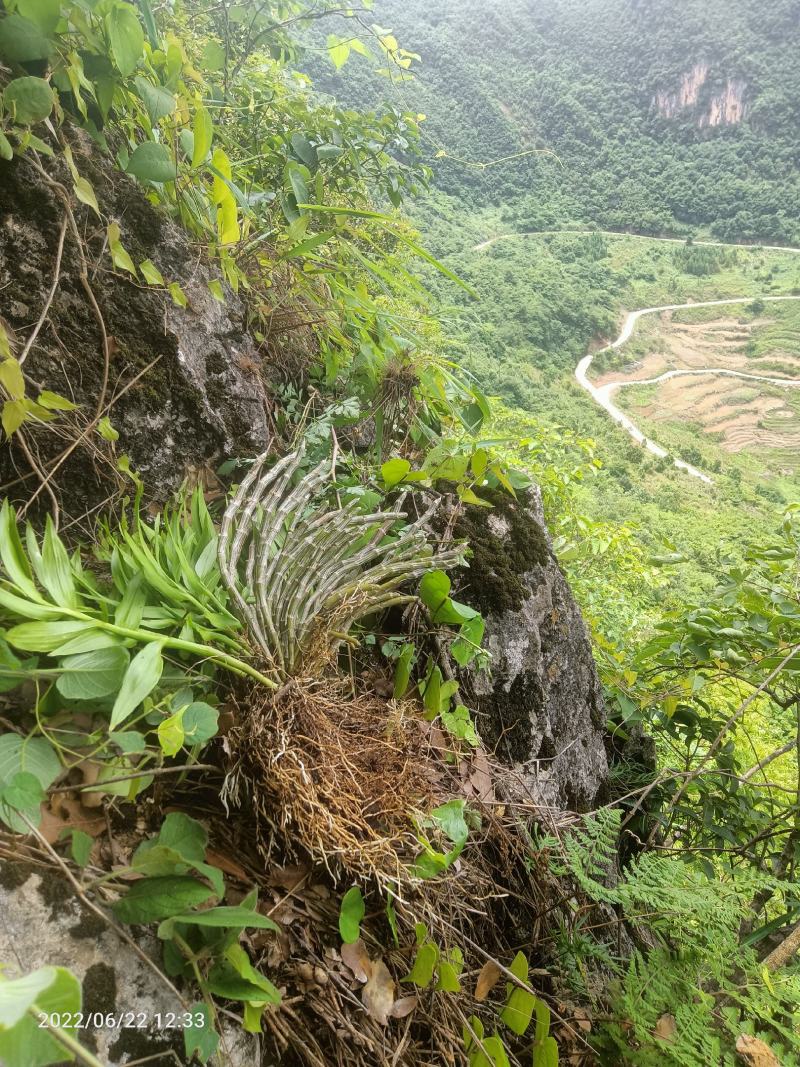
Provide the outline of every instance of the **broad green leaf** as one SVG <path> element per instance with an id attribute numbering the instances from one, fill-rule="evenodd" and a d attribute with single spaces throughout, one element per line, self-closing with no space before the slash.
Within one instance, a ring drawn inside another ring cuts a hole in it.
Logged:
<path id="1" fill-rule="evenodd" d="M 393 458 L 384 463 L 381 468 L 381 474 L 386 489 L 389 490 L 401 482 L 402 482 L 411 469 L 411 465 L 409 461 L 401 458 Z"/>
<path id="2" fill-rule="evenodd" d="M 27 414 L 25 403 L 21 400 L 9 400 L 3 404 L 1 420 L 3 429 L 8 437 L 12 436 L 26 420 Z"/>
<path id="3" fill-rule="evenodd" d="M 207 832 L 201 823 L 182 812 L 171 812 L 164 819 L 157 837 L 141 844 L 136 850 L 135 857 L 141 857 L 156 845 L 160 845 L 175 849 L 182 858 L 188 862 L 203 862 L 205 858 L 205 851 L 208 841 Z"/>
<path id="4" fill-rule="evenodd" d="M 45 34 L 50 34 L 55 29 L 60 17 L 60 0 L 17 0 L 16 9 L 18 14 L 33 23 Z"/>
<path id="5" fill-rule="evenodd" d="M 127 271 L 135 277 L 137 276 L 136 268 L 129 254 L 125 249 L 120 240 L 120 229 L 117 223 L 110 223 L 107 228 L 110 252 L 115 266 L 119 268 Z"/>
<path id="6" fill-rule="evenodd" d="M 550 1010 L 547 1004 L 538 997 L 535 1004 L 536 1027 L 535 1032 L 535 1041 L 539 1043 L 545 1042 L 549 1034 L 551 1018 Z"/>
<path id="7" fill-rule="evenodd" d="M 58 668 L 60 673 L 56 682 L 56 687 L 61 695 L 67 699 L 78 700 L 93 700 L 108 696 L 118 691 L 129 665 L 129 654 L 124 647 L 116 645 L 74 655 L 65 656 L 59 661 Z"/>
<path id="8" fill-rule="evenodd" d="M 498 1035 L 482 1038 L 482 1048 L 478 1047 L 469 1067 L 510 1067 L 510 1062 L 502 1040 Z"/>
<path id="9" fill-rule="evenodd" d="M 138 652 L 131 661 L 123 679 L 119 692 L 111 713 L 110 729 L 114 729 L 127 719 L 158 684 L 163 670 L 163 662 L 160 642 L 151 642 Z"/>
<path id="10" fill-rule="evenodd" d="M 165 756 L 174 757 L 184 744 L 185 736 L 182 723 L 183 717 L 183 709 L 159 723 L 157 730 L 157 734 L 160 746 Z"/>
<path id="11" fill-rule="evenodd" d="M 161 183 L 172 181 L 177 177 L 177 168 L 169 150 L 165 145 L 147 141 L 137 146 L 128 161 L 127 172 L 140 180 Z"/>
<path id="12" fill-rule="evenodd" d="M 195 702 L 184 709 L 182 724 L 185 737 L 185 743 L 190 745 L 203 744 L 212 739 L 217 734 L 219 714 L 216 709 L 203 702 Z"/>
<path id="13" fill-rule="evenodd" d="M 43 600 L 34 584 L 30 565 L 23 548 L 17 525 L 15 512 L 6 499 L 0 510 L 0 560 L 8 576 L 20 592 L 35 600 Z"/>
<path id="14" fill-rule="evenodd" d="M 188 307 L 188 300 L 180 284 L 176 282 L 169 283 L 169 291 L 173 301 L 178 306 L 184 308 Z"/>
<path id="15" fill-rule="evenodd" d="M 12 645 L 25 651 L 51 652 L 75 637 L 95 629 L 90 622 L 60 620 L 23 623 L 8 630 L 5 636 Z"/>
<path id="16" fill-rule="evenodd" d="M 533 1054 L 532 1067 L 558 1067 L 559 1062 L 558 1047 L 556 1041 L 552 1036 L 548 1036 L 540 1044 L 537 1040 L 533 1047 Z"/>
<path id="17" fill-rule="evenodd" d="M 113 58 L 121 74 L 125 77 L 130 75 L 143 57 L 144 43 L 144 32 L 133 7 L 126 3 L 115 3 L 106 17 L 106 25 L 110 39 Z"/>
<path id="18" fill-rule="evenodd" d="M 87 179 L 79 175 L 74 181 L 73 185 L 73 189 L 78 200 L 92 208 L 99 217 L 100 211 L 98 202 L 93 187 Z"/>
<path id="19" fill-rule="evenodd" d="M 409 974 L 401 980 L 411 982 L 420 988 L 427 988 L 433 979 L 434 973 L 440 957 L 439 949 L 434 943 L 429 941 L 420 946 L 417 952 L 413 966 Z"/>
<path id="20" fill-rule="evenodd" d="M 516 1034 L 523 1035 L 526 1031 L 531 1021 L 535 1005 L 536 998 L 531 992 L 515 986 L 508 998 L 507 1002 L 500 1015 L 501 1020 Z"/>
<path id="21" fill-rule="evenodd" d="M 353 886 L 345 893 L 342 899 L 339 917 L 339 931 L 343 941 L 348 944 L 356 943 L 360 935 L 360 926 L 365 914 L 365 907 L 362 892 L 358 886 Z"/>
<path id="22" fill-rule="evenodd" d="M 5 358 L 0 363 L 0 383 L 12 400 L 19 400 L 23 398 L 26 392 L 24 376 L 20 365 L 15 358 Z"/>
<path id="23" fill-rule="evenodd" d="M 450 580 L 446 573 L 440 570 L 435 570 L 427 573 L 421 579 L 419 592 L 420 598 L 434 616 L 438 610 L 445 602 L 449 596 L 451 585 Z"/>
<path id="24" fill-rule="evenodd" d="M 135 82 L 137 93 L 145 104 L 151 124 L 155 126 L 160 119 L 170 115 L 175 111 L 176 103 L 174 95 L 162 86 L 153 84 L 142 77 L 136 77 Z"/>
<path id="25" fill-rule="evenodd" d="M 208 288 L 212 295 L 218 302 L 223 303 L 225 302 L 225 294 L 221 282 L 217 279 L 210 279 L 207 283 Z"/>
<path id="26" fill-rule="evenodd" d="M 44 390 L 37 396 L 37 403 L 49 410 L 62 411 L 69 411 L 76 410 L 78 406 L 74 403 L 61 395 L 49 390 Z"/>
<path id="27" fill-rule="evenodd" d="M 43 1067 L 71 1062 L 66 1056 L 64 1047 L 46 1029 L 39 1026 L 38 1013 L 55 1014 L 68 1018 L 80 1012 L 82 1001 L 81 983 L 67 969 L 59 967 L 45 967 L 21 978 L 10 981 L 0 978 L 0 1062 L 15 1067 Z M 75 1040 L 79 1040 L 82 1032 L 63 1027 Z M 13 1023 L 5 1019 L 17 1019 Z"/>
<path id="28" fill-rule="evenodd" d="M 267 929 L 276 931 L 280 929 L 273 920 L 250 909 L 234 906 L 222 906 L 205 910 L 176 915 L 165 921 L 159 926 L 158 936 L 163 939 L 171 938 L 175 923 L 206 927 L 241 930 L 247 928 Z"/>
<path id="29" fill-rule="evenodd" d="M 165 876 L 145 878 L 133 884 L 125 896 L 112 905 L 112 909 L 119 920 L 129 924 L 142 924 L 160 921 L 182 913 L 187 909 L 204 903 L 214 895 L 214 891 L 196 879 L 188 876 Z"/>
<path id="30" fill-rule="evenodd" d="M 187 1061 L 191 1061 L 193 1056 L 198 1057 L 201 1063 L 206 1063 L 215 1053 L 219 1044 L 219 1036 L 214 1029 L 209 1006 L 202 1001 L 193 1005 L 190 1009 L 193 1018 L 196 1022 L 197 1016 L 202 1015 L 205 1023 L 201 1026 L 184 1027 L 184 1041 Z"/>
<path id="31" fill-rule="evenodd" d="M 0 789 L 0 798 L 2 802 L 17 811 L 35 811 L 46 798 L 45 792 L 37 777 L 29 772 L 23 771 L 16 774 L 11 781 Z"/>
<path id="32" fill-rule="evenodd" d="M 214 40 L 207 40 L 204 46 L 200 62 L 201 69 L 211 72 L 222 70 L 225 64 L 225 51 L 218 41 Z"/>
<path id="33" fill-rule="evenodd" d="M 0 736 L 0 788 L 5 788 L 20 774 L 29 774 L 35 777 L 44 791 L 49 787 L 61 772 L 61 764 L 55 751 L 48 741 L 42 738 L 23 738 L 16 734 L 8 733 Z M 27 833 L 29 828 L 23 820 L 11 810 L 7 804 L 0 802 L 0 819 L 16 832 Z M 28 807 L 20 809 L 27 819 L 36 826 L 40 820 L 40 804 L 35 802 Z"/>
<path id="34" fill-rule="evenodd" d="M 79 829 L 71 828 L 67 832 L 70 836 L 70 852 L 74 861 L 80 868 L 84 868 L 88 863 L 93 843 L 93 838 L 85 832 Z"/>
<path id="35" fill-rule="evenodd" d="M 2 130 L 0 130 L 0 159 L 8 161 L 13 160 L 13 148 Z"/>
<path id="36" fill-rule="evenodd" d="M 350 44 L 332 33 L 327 39 L 327 50 L 335 69 L 338 70 L 347 62 L 350 52 Z"/>
<path id="37" fill-rule="evenodd" d="M 119 433 L 113 426 L 108 416 L 103 416 L 99 421 L 97 427 L 97 432 L 104 440 L 112 442 L 119 439 Z M 146 281 L 149 280 L 145 274 Z"/>
<path id="38" fill-rule="evenodd" d="M 213 124 L 210 114 L 204 106 L 197 106 L 193 122 L 193 146 L 191 164 L 195 168 L 204 163 L 210 151 L 213 137 Z"/>
<path id="39" fill-rule="evenodd" d="M 139 269 L 146 282 L 150 285 L 164 285 L 164 279 L 157 267 L 153 264 L 152 260 L 148 259 L 139 264 Z"/>
<path id="40" fill-rule="evenodd" d="M 31 125 L 48 117 L 52 110 L 55 98 L 48 82 L 41 78 L 26 75 L 9 82 L 3 93 L 3 103 L 5 108 L 13 117 L 14 121 L 21 125 Z"/>
<path id="41" fill-rule="evenodd" d="M 456 969 L 451 962 L 445 961 L 440 964 L 438 979 L 434 989 L 447 992 L 461 992 L 461 986 Z"/>
<path id="42" fill-rule="evenodd" d="M 16 63 L 47 59 L 56 45 L 34 23 L 17 13 L 13 13 L 0 20 L 0 58 Z"/>

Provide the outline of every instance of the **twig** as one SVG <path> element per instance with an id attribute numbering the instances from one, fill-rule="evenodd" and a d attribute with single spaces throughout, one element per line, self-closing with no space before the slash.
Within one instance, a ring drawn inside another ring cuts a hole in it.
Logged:
<path id="1" fill-rule="evenodd" d="M 46 319 L 60 281 L 60 270 L 65 238 L 68 222 L 68 218 L 65 213 L 61 226 L 59 235 L 53 281 L 41 314 L 18 359 L 20 366 L 24 363 Z"/>
<path id="2" fill-rule="evenodd" d="M 79 792 L 91 790 L 102 791 L 104 785 L 141 778 L 146 776 L 155 777 L 191 771 L 215 771 L 222 773 L 219 767 L 213 765 L 196 763 L 181 766 L 156 768 L 148 769 L 144 768 L 136 772 L 103 780 L 98 782 L 81 785 L 67 785 L 48 788 L 48 794 L 55 794 L 71 792 Z"/>

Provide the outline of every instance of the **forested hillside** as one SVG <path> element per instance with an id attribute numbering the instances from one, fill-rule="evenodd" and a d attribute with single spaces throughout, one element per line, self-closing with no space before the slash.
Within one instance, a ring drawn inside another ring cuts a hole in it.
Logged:
<path id="1" fill-rule="evenodd" d="M 800 242 L 797 126 L 800 121 L 800 71 L 795 59 L 800 42 L 800 6 L 796 0 L 777 0 L 767 6 L 752 0 L 732 5 L 724 0 L 690 0 L 676 5 L 657 0 L 569 0 L 486 2 L 479 0 L 386 0 L 375 5 L 375 16 L 401 39 L 405 48 L 422 55 L 412 83 L 371 77 L 368 66 L 346 79 L 328 75 L 323 83 L 358 100 L 401 100 L 427 116 L 422 126 L 426 152 L 435 161 L 437 184 L 471 208 L 490 204 L 503 206 L 505 217 L 523 229 L 542 229 L 577 220 L 609 228 L 657 234 L 706 225 L 721 239 Z"/>

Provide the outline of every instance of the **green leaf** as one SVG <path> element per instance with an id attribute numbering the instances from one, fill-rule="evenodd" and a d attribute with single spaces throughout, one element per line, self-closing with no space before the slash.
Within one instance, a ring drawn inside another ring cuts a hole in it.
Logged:
<path id="1" fill-rule="evenodd" d="M 0 57 L 15 63 L 22 63 L 49 58 L 55 44 L 32 22 L 18 14 L 14 13 L 0 20 Z"/>
<path id="2" fill-rule="evenodd" d="M 70 835 L 71 839 L 70 846 L 70 852 L 74 861 L 80 868 L 84 868 L 88 863 L 93 843 L 92 837 L 85 832 L 79 829 L 72 828 L 67 831 Z"/>
<path id="3" fill-rule="evenodd" d="M 157 734 L 160 746 L 165 756 L 174 757 L 183 745 L 185 737 L 182 723 L 183 711 L 181 710 L 159 723 L 157 730 Z"/>
<path id="4" fill-rule="evenodd" d="M 19 125 L 31 125 L 50 116 L 55 100 L 53 92 L 48 82 L 41 78 L 30 76 L 24 76 L 11 81 L 6 87 L 3 93 L 3 103 L 6 110 Z"/>
<path id="5" fill-rule="evenodd" d="M 39 577 L 55 603 L 62 607 L 75 608 L 79 606 L 72 569 L 67 551 L 55 530 L 51 516 L 48 515 L 45 528 Z"/>
<path id="6" fill-rule="evenodd" d="M 164 285 L 164 279 L 157 267 L 153 264 L 152 260 L 148 259 L 139 264 L 139 269 L 146 282 L 150 285 Z M 110 439 L 115 439 L 120 435 L 116 434 L 116 437 Z"/>
<path id="7" fill-rule="evenodd" d="M 218 302 L 223 303 L 225 302 L 225 294 L 221 282 L 217 279 L 210 279 L 207 283 L 208 288 L 212 295 Z"/>
<path id="8" fill-rule="evenodd" d="M 557 1043 L 552 1036 L 548 1036 L 540 1044 L 537 1040 L 533 1047 L 533 1054 L 532 1067 L 558 1067 L 559 1062 L 558 1049 Z"/>
<path id="9" fill-rule="evenodd" d="M 185 309 L 188 305 L 188 300 L 180 284 L 176 282 L 170 283 L 168 288 L 174 304 Z"/>
<path id="10" fill-rule="evenodd" d="M 447 992 L 461 992 L 461 986 L 456 969 L 451 962 L 446 961 L 441 963 L 439 970 L 439 976 L 434 989 Z"/>
<path id="11" fill-rule="evenodd" d="M 393 458 L 384 463 L 381 468 L 381 475 L 383 479 L 386 490 L 389 490 L 404 480 L 404 479 L 411 469 L 411 465 L 409 461 L 401 458 Z"/>
<path id="12" fill-rule="evenodd" d="M 49 410 L 69 411 L 76 410 L 78 406 L 74 403 L 61 395 L 49 390 L 43 390 L 37 398 L 37 403 Z"/>
<path id="13" fill-rule="evenodd" d="M 434 943 L 429 941 L 419 947 L 412 969 L 403 981 L 411 982 L 420 988 L 428 988 L 433 978 L 434 972 L 439 961 L 440 953 L 438 948 Z"/>
<path id="14" fill-rule="evenodd" d="M 536 1001 L 535 995 L 526 990 L 515 987 L 508 998 L 507 1002 L 500 1015 L 501 1020 L 515 1033 L 521 1036 L 525 1033 L 531 1021 Z"/>
<path id="15" fill-rule="evenodd" d="M 144 43 L 144 31 L 132 7 L 125 3 L 115 3 L 106 17 L 106 25 L 110 40 L 113 58 L 121 74 L 125 77 L 130 75 L 143 57 Z"/>
<path id="16" fill-rule="evenodd" d="M 193 1019 L 202 1014 L 204 1021 L 203 1026 L 184 1027 L 184 1038 L 186 1057 L 187 1061 L 191 1061 L 193 1056 L 197 1056 L 201 1063 L 206 1063 L 216 1052 L 220 1039 L 218 1034 L 214 1028 L 209 1007 L 203 1001 L 193 1005 L 190 1009 Z"/>
<path id="17" fill-rule="evenodd" d="M 551 1014 L 548 1005 L 541 999 L 537 997 L 535 1005 L 536 1024 L 535 1035 L 535 1041 L 542 1044 L 547 1038 L 550 1030 Z"/>
<path id="18" fill-rule="evenodd" d="M 158 931 L 158 937 L 165 940 L 172 937 L 175 923 L 205 927 L 242 930 L 246 928 L 268 929 L 276 931 L 280 929 L 273 920 L 248 908 L 232 906 L 222 906 L 206 910 L 172 916 L 160 924 Z"/>
<path id="19" fill-rule="evenodd" d="M 327 37 L 327 49 L 331 60 L 336 70 L 339 70 L 347 62 L 350 52 L 350 44 L 346 41 L 342 40 L 337 36 L 332 34 Z"/>
<path id="20" fill-rule="evenodd" d="M 405 643 L 397 660 L 395 671 L 393 691 L 393 699 L 398 700 L 404 696 L 408 688 L 415 649 L 414 645 L 410 643 Z"/>
<path id="21" fill-rule="evenodd" d="M 163 671 L 163 662 L 160 642 L 151 642 L 138 652 L 131 661 L 123 680 L 111 714 L 110 729 L 114 729 L 127 719 L 157 685 Z"/>
<path id="22" fill-rule="evenodd" d="M 0 788 L 6 788 L 19 774 L 29 774 L 35 777 L 43 790 L 47 790 L 62 770 L 61 764 L 55 751 L 48 741 L 42 738 L 23 738 L 16 734 L 9 733 L 0 735 Z M 0 802 L 0 818 L 15 832 L 27 833 L 29 828 L 5 803 Z M 40 820 L 40 804 L 36 802 L 20 811 L 36 826 Z"/>
<path id="23" fill-rule="evenodd" d="M 45 792 L 37 777 L 29 772 L 20 772 L 14 776 L 8 784 L 0 788 L 0 799 L 11 808 L 17 811 L 23 811 L 36 810 L 46 797 Z"/>
<path id="24" fill-rule="evenodd" d="M 432 810 L 430 816 L 439 826 L 442 831 L 454 845 L 463 847 L 468 837 L 469 829 L 465 819 L 465 813 L 466 801 L 462 800 L 452 800 Z"/>
<path id="25" fill-rule="evenodd" d="M 146 107 L 151 124 L 155 126 L 159 120 L 170 115 L 175 111 L 176 103 L 174 95 L 162 86 L 153 84 L 140 76 L 135 79 L 136 90 Z"/>
<path id="26" fill-rule="evenodd" d="M 36 25 L 43 33 L 48 34 L 54 30 L 60 18 L 60 0 L 17 0 L 16 10 L 18 14 Z"/>
<path id="27" fill-rule="evenodd" d="M 200 62 L 201 69 L 211 72 L 222 70 L 225 64 L 225 50 L 216 40 L 207 40 L 204 46 Z"/>
<path id="28" fill-rule="evenodd" d="M 10 437 L 15 433 L 24 422 L 27 416 L 25 405 L 22 400 L 13 400 L 4 402 L 2 410 L 2 427 L 7 436 Z"/>
<path id="29" fill-rule="evenodd" d="M 353 886 L 345 893 L 342 899 L 339 917 L 339 931 L 344 943 L 349 944 L 355 943 L 360 935 L 360 926 L 365 914 L 365 907 L 362 892 L 358 886 Z"/>
<path id="30" fill-rule="evenodd" d="M 58 620 L 23 623 L 8 630 L 5 636 L 12 645 L 25 651 L 51 652 L 75 637 L 94 629 L 91 623 Z"/>
<path id="31" fill-rule="evenodd" d="M 191 863 L 200 863 L 204 861 L 208 837 L 206 830 L 200 822 L 181 812 L 171 812 L 164 819 L 157 837 L 142 843 L 137 849 L 134 855 L 134 861 L 145 855 L 157 845 L 175 850 L 182 859 Z"/>
<path id="32" fill-rule="evenodd" d="M 177 167 L 167 147 L 163 144 L 147 141 L 137 146 L 130 158 L 126 168 L 127 172 L 142 181 L 149 181 L 161 183 L 172 181 L 177 177 Z"/>
<path id="33" fill-rule="evenodd" d="M 164 876 L 146 878 L 134 883 L 125 896 L 112 905 L 112 909 L 119 920 L 128 924 L 142 924 L 160 921 L 182 913 L 187 909 L 204 903 L 215 895 L 213 890 L 196 879 L 188 876 Z"/>
<path id="34" fill-rule="evenodd" d="M 119 439 L 119 433 L 113 426 L 108 416 L 103 416 L 99 421 L 97 427 L 97 432 L 104 440 L 113 442 Z M 145 274 L 146 281 L 149 280 Z"/>
<path id="35" fill-rule="evenodd" d="M 502 1039 L 497 1035 L 482 1038 L 482 1050 L 479 1046 L 471 1063 L 470 1067 L 511 1067 Z"/>
<path id="36" fill-rule="evenodd" d="M 0 559 L 9 577 L 19 591 L 35 600 L 42 599 L 33 582 L 31 569 L 20 539 L 15 512 L 6 499 L 0 510 Z"/>
<path id="37" fill-rule="evenodd" d="M 197 106 L 193 122 L 193 144 L 191 164 L 196 168 L 206 161 L 211 148 L 213 137 L 213 124 L 210 114 L 204 106 Z"/>
<path id="38" fill-rule="evenodd" d="M 440 570 L 434 570 L 425 574 L 421 579 L 419 592 L 420 598 L 434 616 L 438 610 L 448 598 L 452 583 L 446 573 Z"/>
<path id="39" fill-rule="evenodd" d="M 13 149 L 11 144 L 8 140 L 3 131 L 0 128 L 0 159 L 8 161 L 13 160 Z"/>
<path id="40" fill-rule="evenodd" d="M 46 1029 L 39 1026 L 38 1013 L 55 1014 L 70 1017 L 80 1012 L 82 1001 L 81 985 L 77 978 L 63 967 L 45 967 L 11 982 L 0 977 L 0 1062 L 17 1067 L 43 1067 L 71 1062 L 71 1058 L 65 1058 L 65 1048 Z M 72 1028 L 61 1027 L 75 1038 L 80 1034 Z"/>
<path id="41" fill-rule="evenodd" d="M 218 733 L 218 723 L 219 715 L 216 709 L 203 702 L 195 702 L 184 709 L 182 723 L 186 744 L 203 744 L 212 739 Z"/>
<path id="42" fill-rule="evenodd" d="M 0 363 L 0 383 L 12 399 L 17 400 L 24 398 L 26 390 L 24 376 L 19 362 L 13 358 L 5 358 Z"/>
<path id="43" fill-rule="evenodd" d="M 65 699 L 80 700 L 94 700 L 117 692 L 128 668 L 129 654 L 124 647 L 118 645 L 63 657 L 59 662 L 58 667 L 60 673 L 56 683 L 57 690 Z"/>

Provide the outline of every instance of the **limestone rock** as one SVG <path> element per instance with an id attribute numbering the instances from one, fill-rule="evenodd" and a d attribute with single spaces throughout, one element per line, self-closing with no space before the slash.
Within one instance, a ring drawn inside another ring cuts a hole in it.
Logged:
<path id="1" fill-rule="evenodd" d="M 186 1062 L 183 1031 L 171 1025 L 173 1016 L 182 1016 L 184 1009 L 173 993 L 116 933 L 83 905 L 64 879 L 53 873 L 21 862 L 4 861 L 0 873 L 0 959 L 7 968 L 6 974 L 12 978 L 47 965 L 68 967 L 82 982 L 84 1014 L 112 1016 L 135 1025 L 88 1027 L 78 1035 L 80 1042 L 110 1067 L 153 1056 L 152 1067 L 171 1067 Z M 260 1062 L 258 1038 L 230 1025 L 222 1036 L 230 1067 L 251 1067 Z M 156 962 L 160 960 L 160 945 L 152 931 L 139 938 L 140 948 Z"/>
<path id="2" fill-rule="evenodd" d="M 493 510 L 472 509 L 456 525 L 454 535 L 469 537 L 473 552 L 468 571 L 462 575 L 460 596 L 480 610 L 486 619 L 485 646 L 492 655 L 490 674 L 468 670 L 464 684 L 473 699 L 479 730 L 487 746 L 512 770 L 502 787 L 517 797 L 561 809 L 587 811 L 603 799 L 608 769 L 603 739 L 605 722 L 604 703 L 585 622 L 550 547 L 538 490 L 532 490 L 518 503 L 502 493 L 492 494 Z"/>

